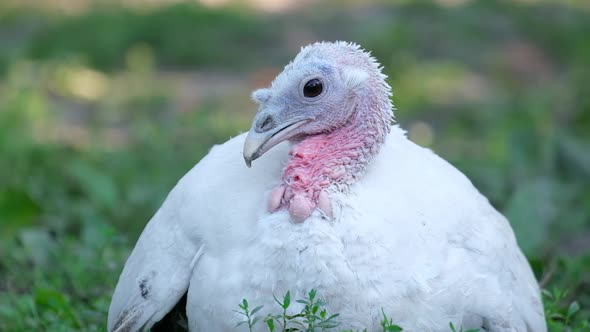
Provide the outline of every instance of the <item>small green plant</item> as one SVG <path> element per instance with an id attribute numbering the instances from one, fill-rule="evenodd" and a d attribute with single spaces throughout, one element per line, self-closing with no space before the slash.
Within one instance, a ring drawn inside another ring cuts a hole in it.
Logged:
<path id="1" fill-rule="evenodd" d="M 304 306 L 299 313 L 293 315 L 287 314 L 291 304 L 291 294 L 288 290 L 281 300 L 273 295 L 275 301 L 282 310 L 280 314 L 268 314 L 264 316 L 256 316 L 264 306 L 258 306 L 250 311 L 248 302 L 245 298 L 239 306 L 240 310 L 236 312 L 242 315 L 246 318 L 236 326 L 246 325 L 251 332 L 255 324 L 263 318 L 269 332 L 319 332 L 334 331 L 341 324 L 337 319 L 340 314 L 328 314 L 325 303 L 319 298 L 316 289 L 311 289 L 307 294 L 306 298 L 295 301 Z M 585 332 L 590 331 L 590 322 L 586 319 L 578 317 L 581 309 L 577 301 L 567 302 L 568 292 L 557 289 L 551 291 L 543 290 L 543 294 L 545 305 L 545 314 L 550 332 Z M 380 323 L 382 332 L 393 332 L 404 331 L 401 326 L 394 324 L 393 319 L 389 318 L 382 309 L 382 318 Z M 451 332 L 479 332 L 481 329 L 464 329 L 463 326 L 457 327 L 450 321 L 449 326 Z M 340 332 L 359 332 L 351 330 L 343 330 Z M 362 332 L 369 332 L 365 328 Z"/>
<path id="2" fill-rule="evenodd" d="M 478 329 L 474 329 L 464 330 L 462 326 L 459 329 L 459 330 L 456 329 L 452 322 L 451 323 L 450 321 L 449 326 L 452 332 L 477 332 L 481 331 Z"/>
<path id="3" fill-rule="evenodd" d="M 307 294 L 307 298 L 298 300 L 295 302 L 302 304 L 303 308 L 299 313 L 292 315 L 288 315 L 288 309 L 291 304 L 291 294 L 289 290 L 283 297 L 281 301 L 273 295 L 275 301 L 283 311 L 278 315 L 267 314 L 264 320 L 269 332 L 319 332 L 332 331 L 341 324 L 338 320 L 339 314 L 329 314 L 325 307 L 325 303 L 319 298 L 315 289 L 311 289 Z M 237 326 L 247 325 L 250 332 L 256 323 L 260 321 L 260 316 L 255 316 L 263 306 L 258 306 L 250 311 L 248 302 L 245 298 L 240 305 L 239 303 L 240 310 L 236 312 L 244 316 L 244 320 L 239 322 Z M 382 309 L 383 318 L 380 323 L 383 332 L 393 332 L 404 331 L 401 327 L 393 323 L 393 320 L 388 317 Z M 341 332 L 355 332 L 350 329 Z M 366 328 L 363 332 L 368 332 Z"/>
<path id="4" fill-rule="evenodd" d="M 297 300 L 297 302 L 304 305 L 304 310 L 299 314 L 302 318 L 302 324 L 301 325 L 306 327 L 304 331 L 311 332 L 318 330 L 322 331 L 336 327 L 340 324 L 334 320 L 340 315 L 338 314 L 328 315 L 327 310 L 322 307 L 326 304 L 321 300 L 316 297 L 317 293 L 315 289 L 309 291 L 307 299 Z"/>
<path id="5" fill-rule="evenodd" d="M 323 332 L 337 327 L 340 323 L 336 321 L 338 314 L 329 315 L 327 311 L 324 307 L 325 303 L 317 297 L 317 293 L 315 289 L 309 291 L 307 298 L 298 300 L 296 302 L 304 305 L 302 310 L 298 313 L 294 315 L 288 315 L 287 311 L 291 303 L 291 296 L 289 290 L 283 297 L 282 301 L 274 297 L 275 301 L 282 309 L 282 313 L 279 315 L 268 314 L 264 319 L 269 332 Z M 240 305 L 240 311 L 236 311 L 246 318 L 236 326 L 247 325 L 251 332 L 253 327 L 261 318 L 255 315 L 263 306 L 258 306 L 250 312 L 247 300 L 245 298 Z"/>
<path id="6" fill-rule="evenodd" d="M 274 326 L 275 319 L 279 321 L 284 330 L 287 326 L 287 309 L 290 305 L 290 291 L 287 291 L 284 297 L 282 302 L 273 295 L 275 302 L 279 304 L 283 310 L 281 316 L 277 317 L 270 315 L 265 319 L 265 321 L 270 331 L 273 332 L 275 331 L 275 324 Z"/>
<path id="7" fill-rule="evenodd" d="M 383 319 L 381 320 L 382 332 L 395 332 L 404 330 L 399 326 L 394 324 L 393 325 L 393 320 L 387 317 L 387 316 L 383 310 L 382 308 L 382 311 Z"/>
<path id="8" fill-rule="evenodd" d="M 590 331 L 590 323 L 588 319 L 579 319 L 580 305 L 577 301 L 568 301 L 568 291 L 561 290 L 557 288 L 554 288 L 550 291 L 545 289 L 542 291 L 545 309 L 545 313 L 549 331 L 565 331 L 569 332 L 586 331 Z"/>
<path id="9" fill-rule="evenodd" d="M 246 319 L 238 323 L 237 326 L 245 325 L 246 324 L 247 325 L 250 332 L 252 332 L 252 328 L 260 319 L 261 318 L 254 315 L 264 306 L 258 306 L 253 309 L 250 312 L 249 308 L 249 304 L 247 300 L 243 299 L 241 304 L 239 304 L 240 310 L 235 312 L 244 316 L 245 316 Z"/>

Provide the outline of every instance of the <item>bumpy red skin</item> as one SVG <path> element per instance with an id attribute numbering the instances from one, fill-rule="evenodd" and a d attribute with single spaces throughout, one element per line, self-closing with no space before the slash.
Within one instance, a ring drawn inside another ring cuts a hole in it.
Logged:
<path id="1" fill-rule="evenodd" d="M 351 119 L 345 126 L 329 133 L 314 135 L 306 138 L 294 146 L 290 152 L 291 158 L 283 170 L 282 183 L 270 193 L 268 209 L 272 212 L 284 208 L 288 210 L 293 221 L 302 222 L 308 218 L 317 207 L 329 218 L 333 218 L 332 204 L 328 194 L 333 191 L 339 191 L 343 192 L 363 174 L 367 165 L 379 149 L 389 128 L 379 114 L 359 114 Z"/>

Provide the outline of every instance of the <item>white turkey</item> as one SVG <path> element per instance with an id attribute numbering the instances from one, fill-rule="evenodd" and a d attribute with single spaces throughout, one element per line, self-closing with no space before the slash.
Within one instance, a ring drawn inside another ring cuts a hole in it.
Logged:
<path id="1" fill-rule="evenodd" d="M 249 132 L 215 147 L 180 181 L 145 228 L 126 263 L 115 290 L 109 312 L 108 332 L 146 331 L 165 316 L 186 293 L 189 331 L 238 331 L 235 326 L 240 318 L 234 311 L 243 298 L 268 309 L 275 308 L 273 295 L 279 296 L 290 290 L 293 298 L 301 298 L 312 288 L 322 295 L 330 312 L 339 312 L 340 328 L 377 330 L 384 311 L 406 331 L 449 331 L 449 324 L 490 331 L 546 332 L 546 327 L 539 289 L 531 268 L 519 248 L 509 223 L 475 188 L 463 174 L 434 153 L 409 141 L 402 129 L 392 123 L 391 91 L 377 61 L 356 44 L 324 42 L 306 46 L 268 88 L 257 90 L 251 95 L 260 107 Z"/>

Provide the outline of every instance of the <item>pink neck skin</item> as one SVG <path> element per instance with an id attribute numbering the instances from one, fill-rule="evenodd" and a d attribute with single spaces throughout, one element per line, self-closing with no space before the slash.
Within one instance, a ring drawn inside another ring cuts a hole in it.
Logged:
<path id="1" fill-rule="evenodd" d="M 282 208 L 287 208 L 292 219 L 296 222 L 304 222 L 317 207 L 326 217 L 333 218 L 332 207 L 328 192 L 337 191 L 345 192 L 357 180 L 361 177 L 368 164 L 378 152 L 390 128 L 390 109 L 389 116 L 379 109 L 366 109 L 358 113 L 344 126 L 332 132 L 310 136 L 294 146 L 290 152 L 291 158 L 285 167 L 283 172 L 281 185 L 277 186 L 270 194 L 268 208 L 271 213 Z"/>

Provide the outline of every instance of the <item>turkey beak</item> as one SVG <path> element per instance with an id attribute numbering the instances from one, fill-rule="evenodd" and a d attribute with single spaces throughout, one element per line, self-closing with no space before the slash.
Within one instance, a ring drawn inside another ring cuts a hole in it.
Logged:
<path id="1" fill-rule="evenodd" d="M 274 120 L 272 116 L 267 113 L 259 113 L 255 118 L 251 129 L 248 133 L 244 143 L 243 154 L 246 165 L 250 168 L 252 162 L 261 156 L 273 147 L 281 142 L 289 139 L 296 135 L 298 128 L 312 121 L 314 118 L 300 118 L 292 119 L 283 123 L 279 124 Z"/>

